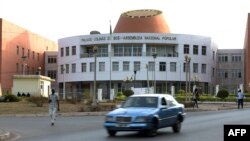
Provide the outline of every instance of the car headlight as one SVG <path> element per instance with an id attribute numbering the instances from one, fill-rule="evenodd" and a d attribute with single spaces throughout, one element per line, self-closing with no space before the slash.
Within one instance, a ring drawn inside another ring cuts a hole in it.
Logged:
<path id="1" fill-rule="evenodd" d="M 105 119 L 106 122 L 113 122 L 114 121 L 114 117 L 112 116 L 106 116 Z"/>
<path id="2" fill-rule="evenodd" d="M 147 122 L 149 118 L 146 116 L 140 116 L 135 118 L 135 122 Z"/>

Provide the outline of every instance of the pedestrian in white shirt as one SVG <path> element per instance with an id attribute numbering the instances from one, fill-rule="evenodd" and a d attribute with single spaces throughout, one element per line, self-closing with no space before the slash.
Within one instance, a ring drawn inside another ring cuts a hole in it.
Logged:
<path id="1" fill-rule="evenodd" d="M 244 93 L 240 91 L 242 90 L 240 89 L 239 89 L 237 94 L 238 108 L 239 110 L 241 106 L 242 110 L 243 109 L 243 105 Z"/>
<path id="2" fill-rule="evenodd" d="M 56 116 L 56 112 L 60 110 L 59 105 L 59 101 L 58 97 L 55 93 L 55 91 L 56 90 L 52 89 L 52 94 L 49 95 L 49 102 L 48 100 L 49 104 L 49 115 L 51 119 L 51 126 L 54 126 L 54 124 Z"/>

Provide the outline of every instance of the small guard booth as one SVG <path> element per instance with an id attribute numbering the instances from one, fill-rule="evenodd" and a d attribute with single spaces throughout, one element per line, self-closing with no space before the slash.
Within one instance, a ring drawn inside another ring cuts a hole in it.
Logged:
<path id="1" fill-rule="evenodd" d="M 48 97 L 51 91 L 51 82 L 56 80 L 50 78 L 50 77 L 39 75 L 13 75 L 13 81 L 12 94 L 17 95 L 19 94 L 24 95 L 37 96 Z"/>

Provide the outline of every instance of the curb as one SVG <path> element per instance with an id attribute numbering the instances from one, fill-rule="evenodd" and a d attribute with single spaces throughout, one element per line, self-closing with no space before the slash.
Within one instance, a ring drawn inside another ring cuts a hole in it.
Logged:
<path id="1" fill-rule="evenodd" d="M 4 141 L 6 139 L 10 138 L 10 132 L 6 132 L 5 130 L 1 129 L 0 130 L 0 141 Z"/>

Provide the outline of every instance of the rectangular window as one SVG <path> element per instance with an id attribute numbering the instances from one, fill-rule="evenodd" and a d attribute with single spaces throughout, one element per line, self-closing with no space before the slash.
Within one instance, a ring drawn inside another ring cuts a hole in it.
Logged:
<path id="1" fill-rule="evenodd" d="M 187 63 L 183 63 L 183 72 L 186 72 L 186 69 L 187 65 L 186 67 Z"/>
<path id="2" fill-rule="evenodd" d="M 123 64 L 123 71 L 129 71 L 129 62 L 128 61 L 124 61 Z"/>
<path id="3" fill-rule="evenodd" d="M 19 46 L 17 46 L 16 49 L 16 54 L 19 55 Z"/>
<path id="4" fill-rule="evenodd" d="M 27 57 L 30 58 L 30 50 L 28 48 L 28 53 Z"/>
<path id="5" fill-rule="evenodd" d="M 202 64 L 201 72 L 204 73 L 206 73 L 206 64 Z"/>
<path id="6" fill-rule="evenodd" d="M 60 53 L 62 58 L 64 55 L 64 48 L 61 48 L 61 49 Z"/>
<path id="7" fill-rule="evenodd" d="M 48 61 L 49 64 L 53 64 L 57 63 L 57 56 L 48 56 L 47 60 L 48 58 L 47 62 Z"/>
<path id="8" fill-rule="evenodd" d="M 81 63 L 81 72 L 86 72 L 87 70 L 87 64 L 85 63 Z"/>
<path id="9" fill-rule="evenodd" d="M 69 47 L 66 47 L 66 56 L 69 56 Z"/>
<path id="10" fill-rule="evenodd" d="M 34 61 L 35 57 L 35 52 L 33 50 L 32 54 L 32 58 Z"/>
<path id="11" fill-rule="evenodd" d="M 194 55 L 198 55 L 198 45 L 193 45 L 193 53 Z"/>
<path id="12" fill-rule="evenodd" d="M 133 56 L 141 56 L 142 54 L 142 47 L 136 46 L 134 46 L 133 49 Z"/>
<path id="13" fill-rule="evenodd" d="M 38 62 L 40 59 L 40 55 L 41 54 L 37 53 L 37 58 Z"/>
<path id="14" fill-rule="evenodd" d="M 160 62 L 159 70 L 162 71 L 166 71 L 166 62 Z"/>
<path id="15" fill-rule="evenodd" d="M 66 73 L 69 73 L 69 64 L 66 64 Z"/>
<path id="16" fill-rule="evenodd" d="M 112 62 L 112 71 L 119 71 L 119 62 Z"/>
<path id="17" fill-rule="evenodd" d="M 215 51 L 213 51 L 213 61 L 215 58 Z"/>
<path id="18" fill-rule="evenodd" d="M 62 65 L 61 64 L 60 69 L 61 74 L 63 74 L 65 70 L 64 67 L 64 65 Z"/>
<path id="19" fill-rule="evenodd" d="M 189 54 L 189 45 L 185 44 L 184 47 L 184 54 Z"/>
<path id="20" fill-rule="evenodd" d="M 183 72 L 186 72 L 186 69 L 188 71 L 189 70 L 190 72 L 190 63 L 183 63 Z"/>
<path id="21" fill-rule="evenodd" d="M 134 71 L 140 71 L 140 63 L 141 62 L 138 61 L 134 62 Z"/>
<path id="22" fill-rule="evenodd" d="M 72 46 L 72 55 L 76 55 L 76 46 Z"/>
<path id="23" fill-rule="evenodd" d="M 49 70 L 47 71 L 48 77 L 49 77 L 53 79 L 56 79 L 57 77 L 57 71 L 55 70 Z"/>
<path id="24" fill-rule="evenodd" d="M 128 46 L 129 47 L 124 47 L 124 56 L 132 56 L 132 47 Z"/>
<path id="25" fill-rule="evenodd" d="M 76 64 L 71 64 L 71 71 L 72 73 L 76 73 Z"/>
<path id="26" fill-rule="evenodd" d="M 25 56 L 24 48 L 22 48 L 22 56 Z"/>
<path id="27" fill-rule="evenodd" d="M 221 62 L 228 62 L 228 56 L 226 55 L 218 55 L 218 61 Z"/>
<path id="28" fill-rule="evenodd" d="M 170 62 L 170 72 L 176 72 L 176 62 Z"/>
<path id="29" fill-rule="evenodd" d="M 224 78 L 228 78 L 228 72 L 224 72 Z"/>
<path id="30" fill-rule="evenodd" d="M 216 76 L 215 75 L 215 68 L 212 68 L 212 77 Z"/>
<path id="31" fill-rule="evenodd" d="M 202 46 L 202 55 L 206 55 L 206 46 Z"/>
<path id="32" fill-rule="evenodd" d="M 155 63 L 153 62 L 149 62 L 149 71 L 154 71 L 155 69 Z"/>
<path id="33" fill-rule="evenodd" d="M 193 73 L 198 73 L 198 63 L 193 63 Z"/>
<path id="34" fill-rule="evenodd" d="M 232 59 L 232 62 L 241 62 L 241 56 L 239 55 L 233 55 L 231 59 Z"/>
<path id="35" fill-rule="evenodd" d="M 242 77 L 241 72 L 238 72 L 238 78 L 241 78 Z"/>
<path id="36" fill-rule="evenodd" d="M 94 62 L 91 62 L 90 65 L 90 72 L 94 72 L 94 68 L 95 70 L 94 66 Z"/>
<path id="37" fill-rule="evenodd" d="M 99 72 L 104 72 L 105 70 L 105 62 L 99 62 Z"/>

